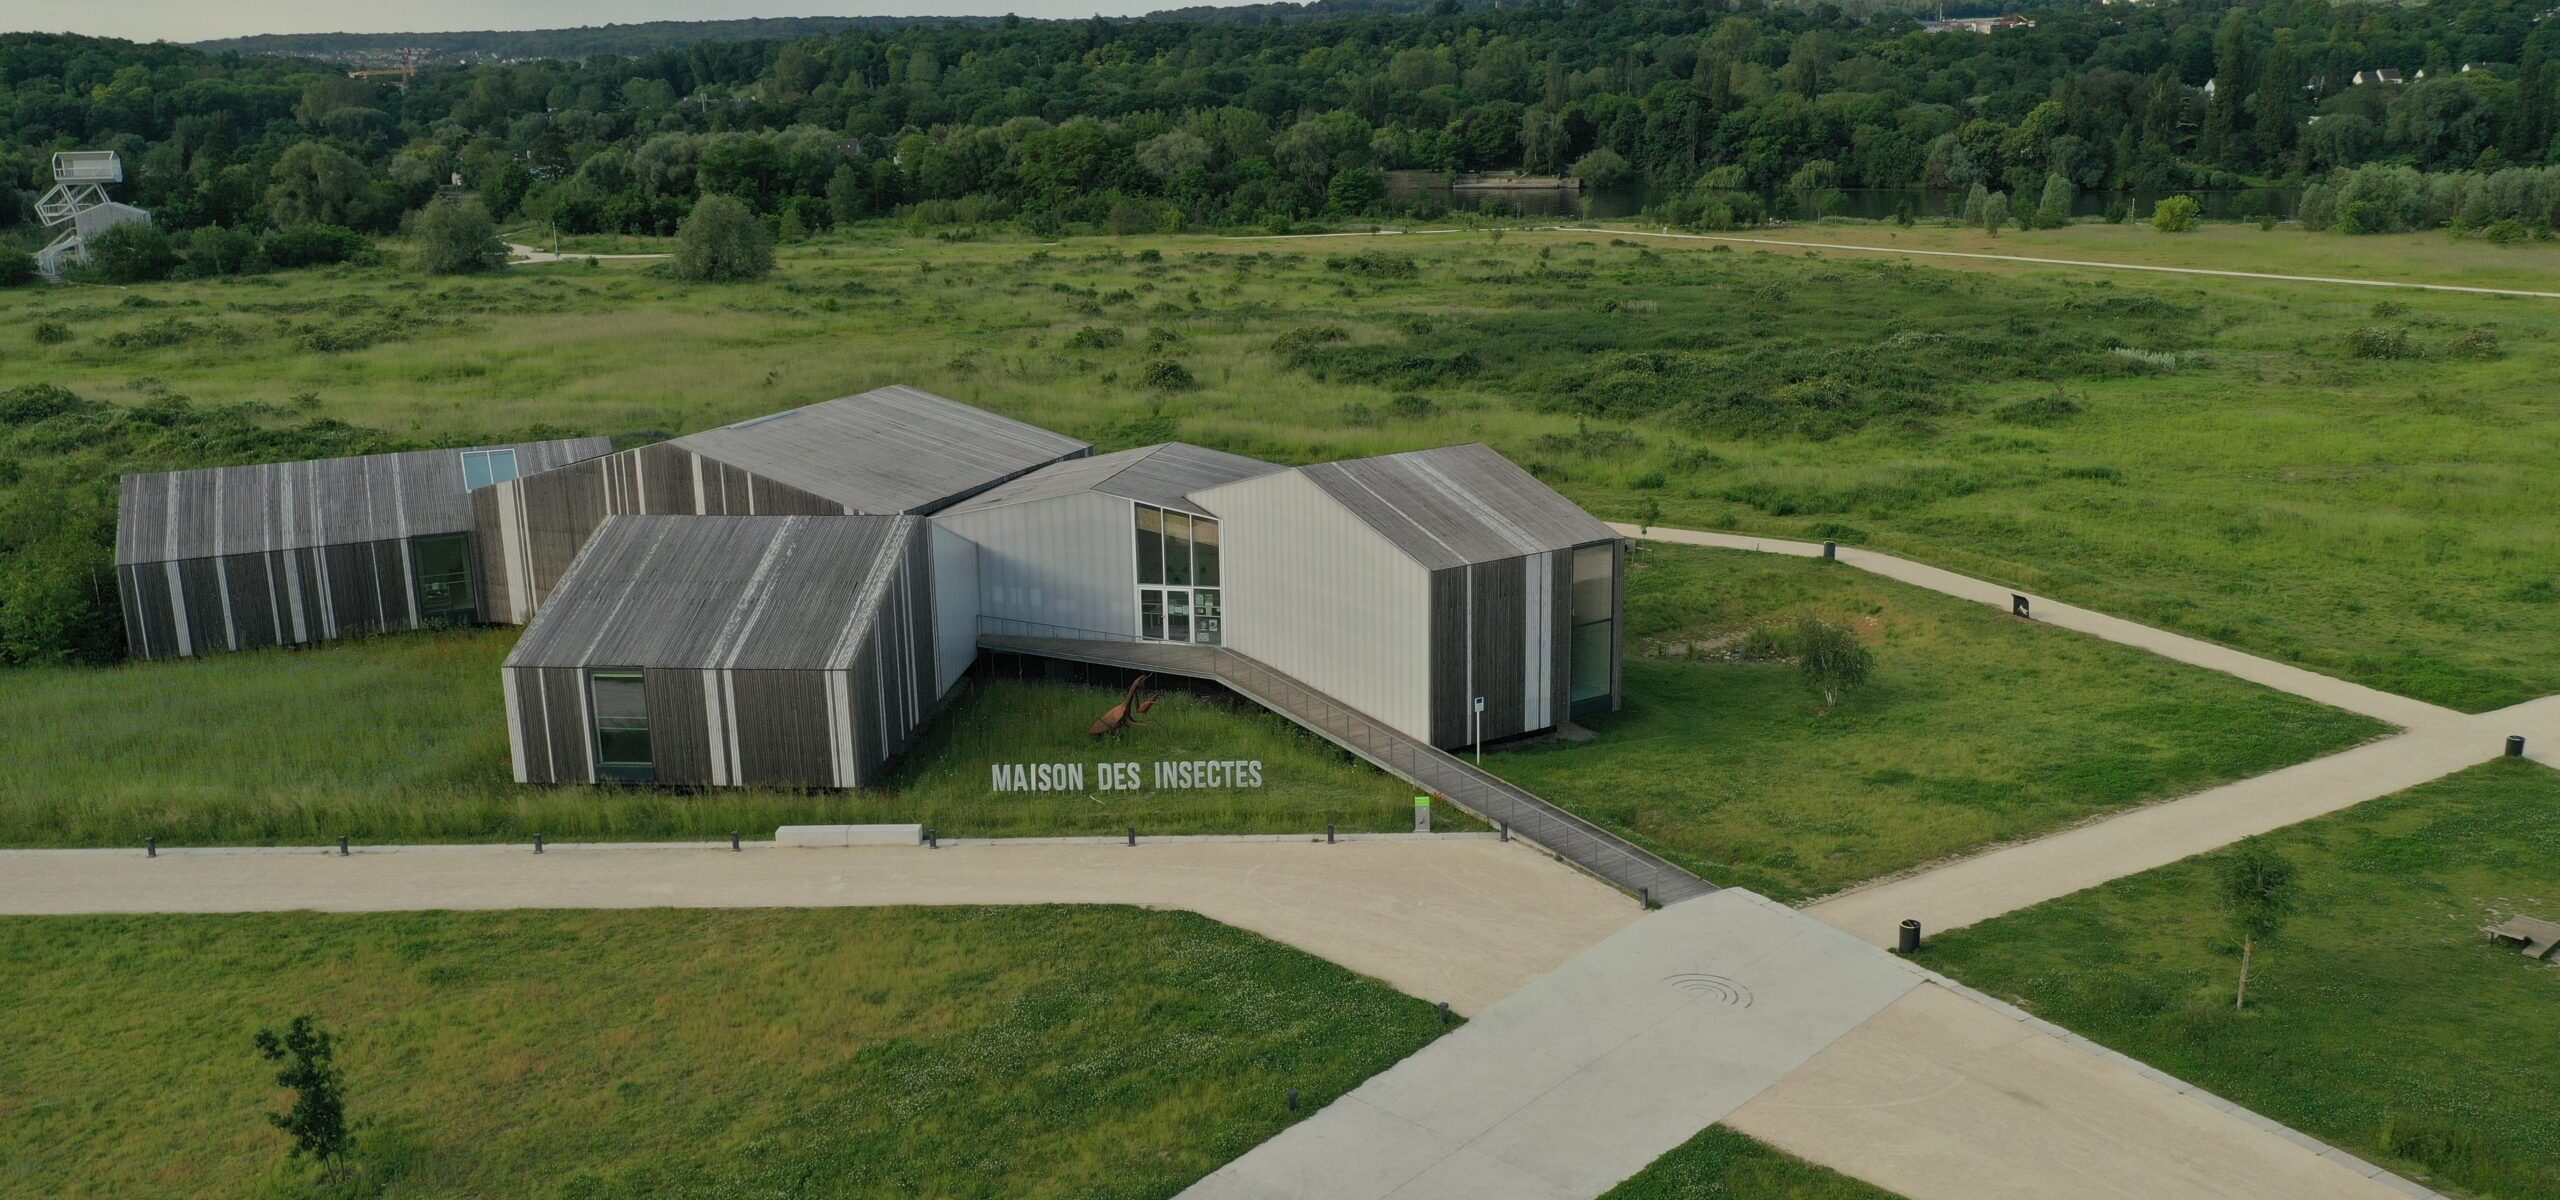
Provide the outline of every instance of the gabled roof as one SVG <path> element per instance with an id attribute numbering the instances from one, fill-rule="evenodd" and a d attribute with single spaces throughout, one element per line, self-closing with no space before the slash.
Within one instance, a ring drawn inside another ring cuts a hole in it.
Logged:
<path id="1" fill-rule="evenodd" d="M 1210 515 L 1189 499 L 1191 492 L 1286 469 L 1260 460 L 1183 443 L 1161 444 L 1060 462 L 992 489 L 950 510 L 954 514 L 1091 492 L 1107 494 L 1165 508 Z"/>
<path id="2" fill-rule="evenodd" d="M 1436 449 L 1302 467 L 1301 473 L 1365 523 L 1428 568 L 1433 570 L 1563 549 L 1617 537 L 1614 531 L 1488 446 L 1474 443 Z"/>
<path id="3" fill-rule="evenodd" d="M 620 667 L 718 669 L 845 669 L 873 622 L 900 556 L 923 525 L 922 518 L 891 516 L 619 516 L 609 518 L 581 553 L 506 660 L 509 667 Z"/>
<path id="4" fill-rule="evenodd" d="M 116 563 L 121 564 L 180 560 L 382 540 L 469 530 L 474 518 L 460 462 L 464 451 L 513 450 L 523 475 L 610 453 L 610 439 L 592 437 L 122 476 L 120 483 Z"/>
<path id="5" fill-rule="evenodd" d="M 893 386 L 759 417 L 675 439 L 674 445 L 786 485 L 873 514 L 927 513 L 1060 459 L 1088 454 L 1090 444 L 912 388 Z"/>

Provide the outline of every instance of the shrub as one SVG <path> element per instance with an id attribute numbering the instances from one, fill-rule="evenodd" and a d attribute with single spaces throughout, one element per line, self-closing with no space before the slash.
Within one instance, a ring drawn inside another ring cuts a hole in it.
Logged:
<path id="1" fill-rule="evenodd" d="M 261 247 L 265 258 L 271 265 L 281 268 L 295 268 L 358 260 L 368 253 L 371 245 L 364 236 L 344 227 L 312 223 L 289 225 L 265 236 Z"/>
<path id="2" fill-rule="evenodd" d="M 69 327 L 60 321 L 44 320 L 37 323 L 33 328 L 32 337 L 39 345 L 55 345 L 72 341 L 75 335 Z"/>
<path id="3" fill-rule="evenodd" d="M 679 229 L 673 268 L 678 278 L 694 281 L 728 281 L 758 279 L 770 271 L 774 261 L 769 239 L 761 223 L 744 203 L 731 196 L 712 194 L 700 198 Z"/>
<path id="4" fill-rule="evenodd" d="M 1102 350 L 1121 346 L 1125 340 L 1125 332 L 1117 326 L 1088 326 L 1080 328 L 1066 339 L 1065 346 L 1070 349 Z"/>
<path id="5" fill-rule="evenodd" d="M 1143 378 L 1143 385 L 1151 389 L 1169 391 L 1187 390 L 1195 386 L 1197 381 L 1191 372 L 1179 362 L 1171 360 L 1157 360 L 1147 365 Z"/>
<path id="6" fill-rule="evenodd" d="M 2355 358 L 2406 359 L 2419 357 L 2420 352 L 2414 339 L 2406 330 L 2384 327 L 2367 326 L 2358 329 L 2349 335 L 2349 348 Z"/>
<path id="7" fill-rule="evenodd" d="M 1996 238 L 2002 227 L 2010 220 L 2011 204 L 2008 193 L 1994 193 L 1986 199 L 1981 210 L 1981 220 L 1985 231 Z"/>
<path id="8" fill-rule="evenodd" d="M 2082 406 L 2058 390 L 2051 393 L 2019 400 L 2002 406 L 1994 412 L 1994 419 L 2002 423 L 2036 427 L 2047 427 L 2059 424 L 2082 413 Z"/>
<path id="9" fill-rule="evenodd" d="M 22 286 L 34 282 L 40 275 L 33 255 L 8 247 L 0 247 L 0 287 Z"/>
<path id="10" fill-rule="evenodd" d="M 1618 187 L 1632 181 L 1636 172 L 1633 167 L 1622 155 L 1604 145 L 1586 154 L 1572 164 L 1569 172 L 1587 186 L 1602 189 Z"/>
<path id="11" fill-rule="evenodd" d="M 2193 232 L 2199 225 L 2201 206 L 2193 196 L 2175 195 L 2163 199 L 2155 205 L 2151 219 L 2153 227 L 2160 232 L 2178 233 Z"/>
<path id="12" fill-rule="evenodd" d="M 2485 360 L 2499 358 L 2502 352 L 2499 340 L 2494 330 L 2479 328 L 2460 332 L 2447 343 L 2445 353 L 2448 357 Z"/>
<path id="13" fill-rule="evenodd" d="M 1321 346 L 1347 341 L 1349 332 L 1340 325 L 1326 324 L 1294 327 L 1276 338 L 1272 348 L 1283 360 L 1293 366 L 1301 366 L 1312 359 Z"/>
<path id="14" fill-rule="evenodd" d="M 445 275 L 474 273 L 498 268 L 506 262 L 507 248 L 498 236 L 494 222 L 479 201 L 436 200 L 418 213 L 413 226 L 419 269 L 429 274 Z"/>
<path id="15" fill-rule="evenodd" d="M 1354 254 L 1328 256 L 1324 263 L 1329 270 L 1380 279 L 1410 279 L 1418 276 L 1418 264 L 1413 255 L 1376 251 L 1370 251 Z"/>
<path id="16" fill-rule="evenodd" d="M 86 241 L 89 263 L 99 276 L 109 282 L 126 284 L 156 281 L 166 278 L 179 263 L 179 256 L 170 236 L 148 221 L 131 221 L 116 226 Z"/>
<path id="17" fill-rule="evenodd" d="M 187 267 L 196 275 L 209 277 L 250 273 L 263 268 L 265 264 L 258 238 L 248 231 L 208 225 L 194 230 L 188 240 L 185 257 Z"/>

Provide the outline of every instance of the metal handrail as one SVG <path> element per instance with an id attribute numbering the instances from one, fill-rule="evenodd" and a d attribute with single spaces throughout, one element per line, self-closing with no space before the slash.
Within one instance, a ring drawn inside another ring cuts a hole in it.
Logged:
<path id="1" fill-rule="evenodd" d="M 1126 633 L 982 616 L 978 620 L 980 638 L 1016 638 L 1031 642 L 1108 643 L 1148 647 L 1152 655 L 1111 656 L 1127 667 L 1158 669 L 1214 680 L 1417 787 L 1432 791 L 1481 819 L 1508 826 L 1513 835 L 1544 848 L 1605 881 L 1663 904 L 1714 890 L 1713 884 L 1503 779 L 1399 731 L 1255 659 L 1222 646 L 1166 642 Z"/>

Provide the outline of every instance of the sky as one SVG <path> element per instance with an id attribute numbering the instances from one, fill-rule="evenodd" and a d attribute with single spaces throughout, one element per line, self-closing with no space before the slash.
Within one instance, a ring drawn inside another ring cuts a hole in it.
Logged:
<path id="1" fill-rule="evenodd" d="M 185 42 L 262 33 L 438 31 L 498 29 L 540 29 L 656 21 L 823 15 L 836 16 L 1018 13 L 1027 17 L 1124 16 L 1200 3 L 1234 3 L 1240 0 L 824 0 L 777 4 L 709 0 L 436 0 L 432 3 L 389 3 L 378 0 L 95 0 L 0 0 L 0 32 L 67 32 L 134 39 Z"/>

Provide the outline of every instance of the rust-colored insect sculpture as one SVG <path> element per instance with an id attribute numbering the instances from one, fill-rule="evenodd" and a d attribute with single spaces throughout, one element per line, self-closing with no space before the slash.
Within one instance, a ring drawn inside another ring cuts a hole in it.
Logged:
<path id="1" fill-rule="evenodd" d="M 1141 698 L 1141 691 L 1152 675 L 1141 674 L 1132 681 L 1122 702 L 1114 706 L 1093 723 L 1089 731 L 1093 737 L 1100 738 L 1115 732 L 1144 723 L 1138 720 L 1138 715 L 1150 711 L 1160 697 L 1152 695 Z"/>

